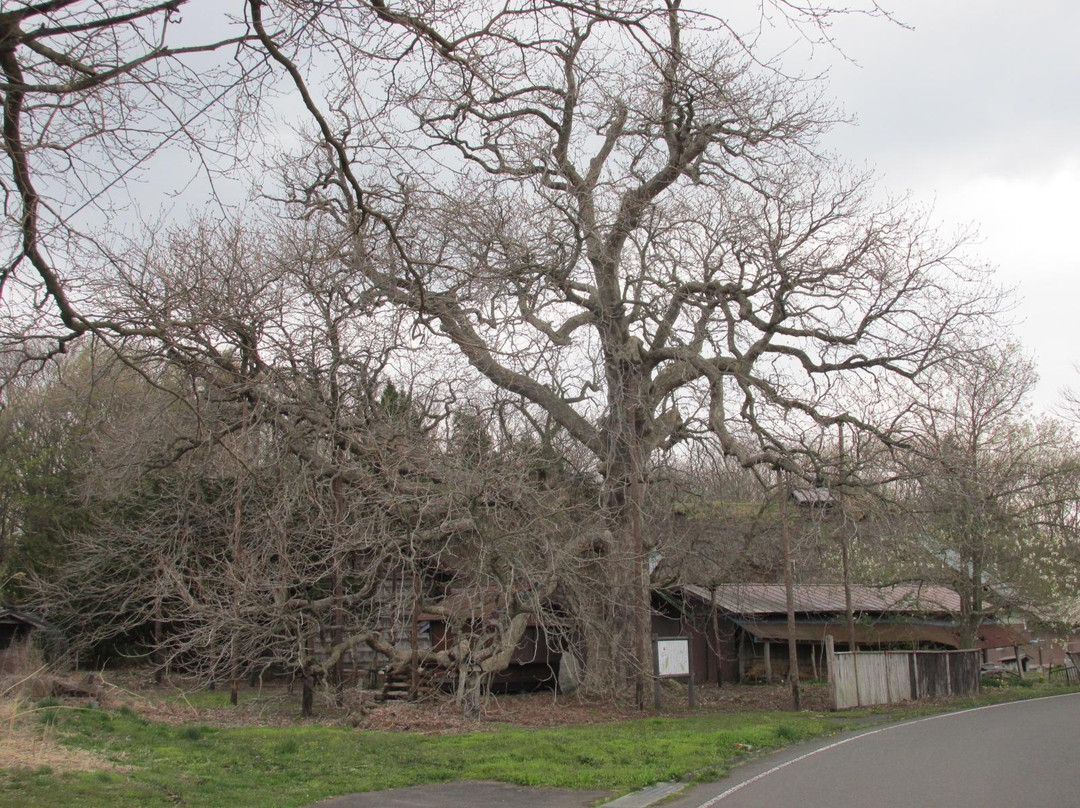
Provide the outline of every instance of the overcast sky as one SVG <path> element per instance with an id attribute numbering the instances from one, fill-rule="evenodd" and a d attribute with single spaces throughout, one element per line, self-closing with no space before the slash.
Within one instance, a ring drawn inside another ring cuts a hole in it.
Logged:
<path id="1" fill-rule="evenodd" d="M 832 95 L 858 123 L 838 130 L 828 142 L 847 159 L 877 167 L 885 186 L 932 205 L 947 230 L 973 222 L 981 234 L 974 253 L 996 266 L 999 283 L 1016 288 L 1019 298 L 1017 334 L 1038 362 L 1041 378 L 1036 403 L 1047 407 L 1063 386 L 1080 387 L 1080 376 L 1073 367 L 1080 359 L 1080 256 L 1075 249 L 1080 220 L 1080 3 L 1063 0 L 1030 0 L 1024 3 L 986 0 L 882 0 L 892 13 L 912 29 L 862 17 L 845 18 L 834 25 L 835 40 L 853 64 L 824 49 L 817 49 L 814 64 L 830 65 Z"/>
<path id="2" fill-rule="evenodd" d="M 1017 335 L 1038 362 L 1041 378 L 1036 403 L 1049 407 L 1064 386 L 1080 387 L 1080 376 L 1073 367 L 1080 359 L 1080 258 L 1073 245 L 1080 227 L 1080 75 L 1080 3 L 1071 0 L 879 0 L 907 27 L 858 15 L 836 18 L 831 30 L 847 61 L 831 48 L 815 48 L 812 62 L 795 48 L 785 57 L 794 70 L 829 71 L 831 95 L 857 123 L 836 129 L 827 144 L 848 160 L 875 168 L 890 193 L 910 192 L 915 199 L 932 206 L 945 232 L 975 225 L 981 235 L 973 250 L 976 258 L 996 266 L 999 283 L 1018 292 Z M 726 18 L 758 8 L 754 0 L 696 0 L 696 5 Z M 217 0 L 196 0 L 185 13 L 196 30 L 202 15 L 221 14 Z M 788 46 L 794 37 L 783 31 L 772 38 Z"/>

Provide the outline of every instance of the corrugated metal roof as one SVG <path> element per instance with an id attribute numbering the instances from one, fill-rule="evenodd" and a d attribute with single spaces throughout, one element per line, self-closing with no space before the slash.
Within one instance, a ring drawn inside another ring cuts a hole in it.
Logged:
<path id="1" fill-rule="evenodd" d="M 904 614 L 957 613 L 961 610 L 959 596 L 948 588 L 910 584 L 883 587 L 851 586 L 853 610 L 857 613 L 899 613 Z M 784 614 L 787 610 L 785 586 L 778 584 L 725 584 L 715 587 L 715 600 L 719 609 L 733 614 L 746 615 Z M 846 611 L 844 586 L 831 585 L 798 585 L 793 588 L 796 613 L 838 613 Z M 709 589 L 692 585 L 682 586 L 683 591 L 706 603 L 713 602 L 713 594 Z"/>
<path id="2" fill-rule="evenodd" d="M 880 621 L 873 623 L 857 623 L 855 627 L 856 643 L 868 645 L 883 644 L 887 645 L 917 642 L 927 642 L 954 648 L 959 648 L 959 634 L 956 626 L 914 621 L 897 622 Z M 976 645 L 979 650 L 1025 644 L 1030 638 L 1014 627 L 999 624 L 985 623 L 980 628 Z M 846 623 L 836 622 L 798 622 L 795 627 L 794 635 L 797 641 L 823 643 L 826 636 L 831 635 L 836 641 L 847 644 L 850 639 Z M 767 621 L 735 620 L 738 624 L 751 634 L 761 640 L 784 641 L 788 639 L 789 633 L 786 621 Z"/>
<path id="3" fill-rule="evenodd" d="M 856 644 L 906 644 L 916 642 L 928 642 L 955 648 L 960 644 L 955 629 L 940 624 L 879 622 L 874 624 L 855 624 Z M 796 623 L 794 635 L 797 641 L 823 643 L 826 636 L 831 635 L 837 642 L 849 643 L 849 635 L 846 623 Z M 773 641 L 787 640 L 789 634 L 786 622 L 764 622 L 738 620 L 737 623 L 758 639 Z"/>

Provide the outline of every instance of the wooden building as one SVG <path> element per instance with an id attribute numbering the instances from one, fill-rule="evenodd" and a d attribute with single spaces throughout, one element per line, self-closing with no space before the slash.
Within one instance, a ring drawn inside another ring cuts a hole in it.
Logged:
<path id="1" fill-rule="evenodd" d="M 789 631 L 785 587 L 777 584 L 728 584 L 711 589 L 688 585 L 658 593 L 654 599 L 653 635 L 658 636 L 689 636 L 695 677 L 699 681 L 725 683 L 781 679 L 787 676 Z M 915 650 L 958 649 L 959 631 L 954 620 L 960 606 L 957 594 L 942 587 L 902 585 L 886 587 L 851 587 L 852 610 L 854 614 L 854 645 L 856 650 Z M 794 634 L 801 677 L 822 679 L 826 674 L 824 651 L 826 636 L 832 636 L 838 650 L 849 650 L 853 641 L 846 617 L 846 596 L 841 585 L 811 585 L 794 587 L 795 615 Z M 979 649 L 1003 648 L 1025 643 L 1028 638 L 1014 627 L 986 620 L 979 630 Z"/>
<path id="2" fill-rule="evenodd" d="M 34 632 L 50 630 L 50 626 L 44 621 L 32 615 L 7 607 L 0 607 L 0 650 L 6 649 L 14 644 L 28 640 Z"/>

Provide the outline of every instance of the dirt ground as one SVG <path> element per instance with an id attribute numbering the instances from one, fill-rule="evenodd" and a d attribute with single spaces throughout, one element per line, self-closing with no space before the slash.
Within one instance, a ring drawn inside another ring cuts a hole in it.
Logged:
<path id="1" fill-rule="evenodd" d="M 644 713 L 629 703 L 586 700 L 574 694 L 560 695 L 550 692 L 488 696 L 478 718 L 465 718 L 458 707 L 444 697 L 432 696 L 416 702 L 380 702 L 373 691 L 351 690 L 345 694 L 343 707 L 336 705 L 330 692 L 321 693 L 316 702 L 315 716 L 302 723 L 351 726 L 366 729 L 441 733 L 476 730 L 497 726 L 540 728 L 594 724 L 654 715 L 651 692 L 648 708 Z M 215 726 L 264 725 L 278 726 L 298 723 L 300 693 L 284 683 L 265 684 L 257 688 L 241 687 L 237 707 L 227 703 L 227 690 L 210 697 L 205 690 L 195 691 L 175 680 L 162 686 L 153 685 L 143 677 L 129 674 L 107 679 L 114 692 L 107 700 L 126 704 L 146 718 L 173 723 L 198 723 Z M 791 694 L 787 685 L 729 685 L 718 689 L 715 685 L 697 686 L 698 710 L 705 712 L 791 709 Z M 689 712 L 686 684 L 667 682 L 664 687 L 662 715 L 683 715 Z M 827 688 L 822 682 L 802 685 L 802 708 L 813 711 L 828 710 Z"/>

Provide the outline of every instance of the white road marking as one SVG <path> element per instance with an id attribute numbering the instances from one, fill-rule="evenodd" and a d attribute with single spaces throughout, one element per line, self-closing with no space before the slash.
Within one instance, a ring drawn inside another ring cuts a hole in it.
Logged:
<path id="1" fill-rule="evenodd" d="M 1057 695 L 984 706 L 930 716 L 872 730 L 829 744 L 777 765 L 734 786 L 696 807 L 699 808 L 711 808 L 726 798 L 750 785 L 782 770 L 794 764 L 852 742 L 896 729 L 939 719 L 1028 702 L 1076 696 L 1078 694 L 1061 694 Z"/>

